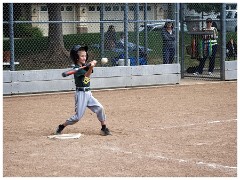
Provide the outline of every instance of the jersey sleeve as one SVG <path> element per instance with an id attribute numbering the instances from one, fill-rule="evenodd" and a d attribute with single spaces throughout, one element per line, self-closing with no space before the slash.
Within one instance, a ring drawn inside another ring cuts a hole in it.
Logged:
<path id="1" fill-rule="evenodd" d="M 84 75 L 87 71 L 84 69 L 79 69 L 75 75 L 77 77 L 84 76 Z"/>

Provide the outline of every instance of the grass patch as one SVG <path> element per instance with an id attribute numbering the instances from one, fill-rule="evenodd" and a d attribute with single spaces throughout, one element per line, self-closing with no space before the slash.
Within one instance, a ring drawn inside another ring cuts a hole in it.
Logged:
<path id="1" fill-rule="evenodd" d="M 14 44 L 15 56 L 16 58 L 33 54 L 40 54 L 48 49 L 48 37 L 39 37 L 37 38 L 29 38 L 15 39 Z M 87 33 L 83 34 L 79 34 L 65 35 L 63 37 L 64 41 L 64 45 L 67 50 L 70 50 L 74 44 L 89 45 L 89 52 L 92 56 L 91 57 L 95 59 L 100 59 L 101 55 L 101 50 L 93 47 L 91 47 L 95 44 L 101 44 L 100 33 Z M 147 45 L 151 50 L 148 55 L 148 64 L 162 64 L 162 41 L 161 32 L 153 31 L 148 33 L 147 40 Z M 195 59 L 191 59 L 190 55 L 188 55 L 186 51 L 186 46 L 184 51 L 185 63 L 185 67 L 194 66 L 198 64 L 198 61 Z M 129 32 L 128 41 L 136 44 L 136 32 Z M 105 51 L 105 56 L 109 58 L 109 59 L 118 57 L 120 54 L 109 51 Z M 237 34 L 234 32 L 227 32 L 226 40 L 229 41 L 231 37 L 237 42 Z M 10 51 L 10 40 L 3 40 L 3 51 Z M 191 43 L 191 37 L 186 32 L 184 36 L 185 46 L 192 44 Z M 144 33 L 139 33 L 139 45 L 144 47 Z M 129 57 L 133 57 L 136 56 L 136 52 L 129 52 Z M 216 67 L 220 64 L 218 59 L 216 59 Z M 116 33 L 119 40 L 120 35 L 120 32 Z M 21 64 L 17 66 L 24 66 L 24 64 Z M 220 47 L 220 38 L 218 41 Z M 180 52 L 181 54 L 181 47 L 179 47 Z M 32 67 L 32 69 L 36 69 L 36 67 Z M 181 46 L 181 41 L 180 44 Z"/>

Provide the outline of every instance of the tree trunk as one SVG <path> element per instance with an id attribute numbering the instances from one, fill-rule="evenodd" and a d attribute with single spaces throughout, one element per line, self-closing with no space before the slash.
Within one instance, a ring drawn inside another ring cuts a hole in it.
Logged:
<path id="1" fill-rule="evenodd" d="M 63 39 L 62 27 L 62 23 L 49 23 L 48 42 L 48 56 L 47 60 L 50 64 L 51 61 L 53 66 L 55 65 L 57 66 L 56 68 L 67 66 L 69 63 L 69 54 L 67 50 L 65 49 Z M 62 21 L 61 12 L 61 4 L 57 3 L 48 3 L 47 5 L 48 9 L 48 13 L 49 21 Z"/>

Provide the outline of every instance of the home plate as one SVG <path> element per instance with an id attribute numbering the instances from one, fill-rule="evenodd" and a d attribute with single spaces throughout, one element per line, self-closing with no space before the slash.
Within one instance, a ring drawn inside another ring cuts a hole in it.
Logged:
<path id="1" fill-rule="evenodd" d="M 52 135 L 48 136 L 48 138 L 53 139 L 76 139 L 81 138 L 79 137 L 83 134 L 79 133 L 75 133 L 73 134 L 66 134 Z"/>

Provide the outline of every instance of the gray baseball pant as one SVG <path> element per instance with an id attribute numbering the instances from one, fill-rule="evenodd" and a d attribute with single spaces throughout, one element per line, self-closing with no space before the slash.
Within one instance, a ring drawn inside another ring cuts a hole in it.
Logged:
<path id="1" fill-rule="evenodd" d="M 97 117 L 99 121 L 105 121 L 106 119 L 106 117 L 105 112 L 103 107 L 98 101 L 98 100 L 93 97 L 91 91 L 76 91 L 75 94 L 75 110 L 76 114 L 71 117 L 66 121 L 67 125 L 71 125 L 74 124 L 80 120 L 84 114 L 87 107 L 93 112 L 96 113 Z"/>

